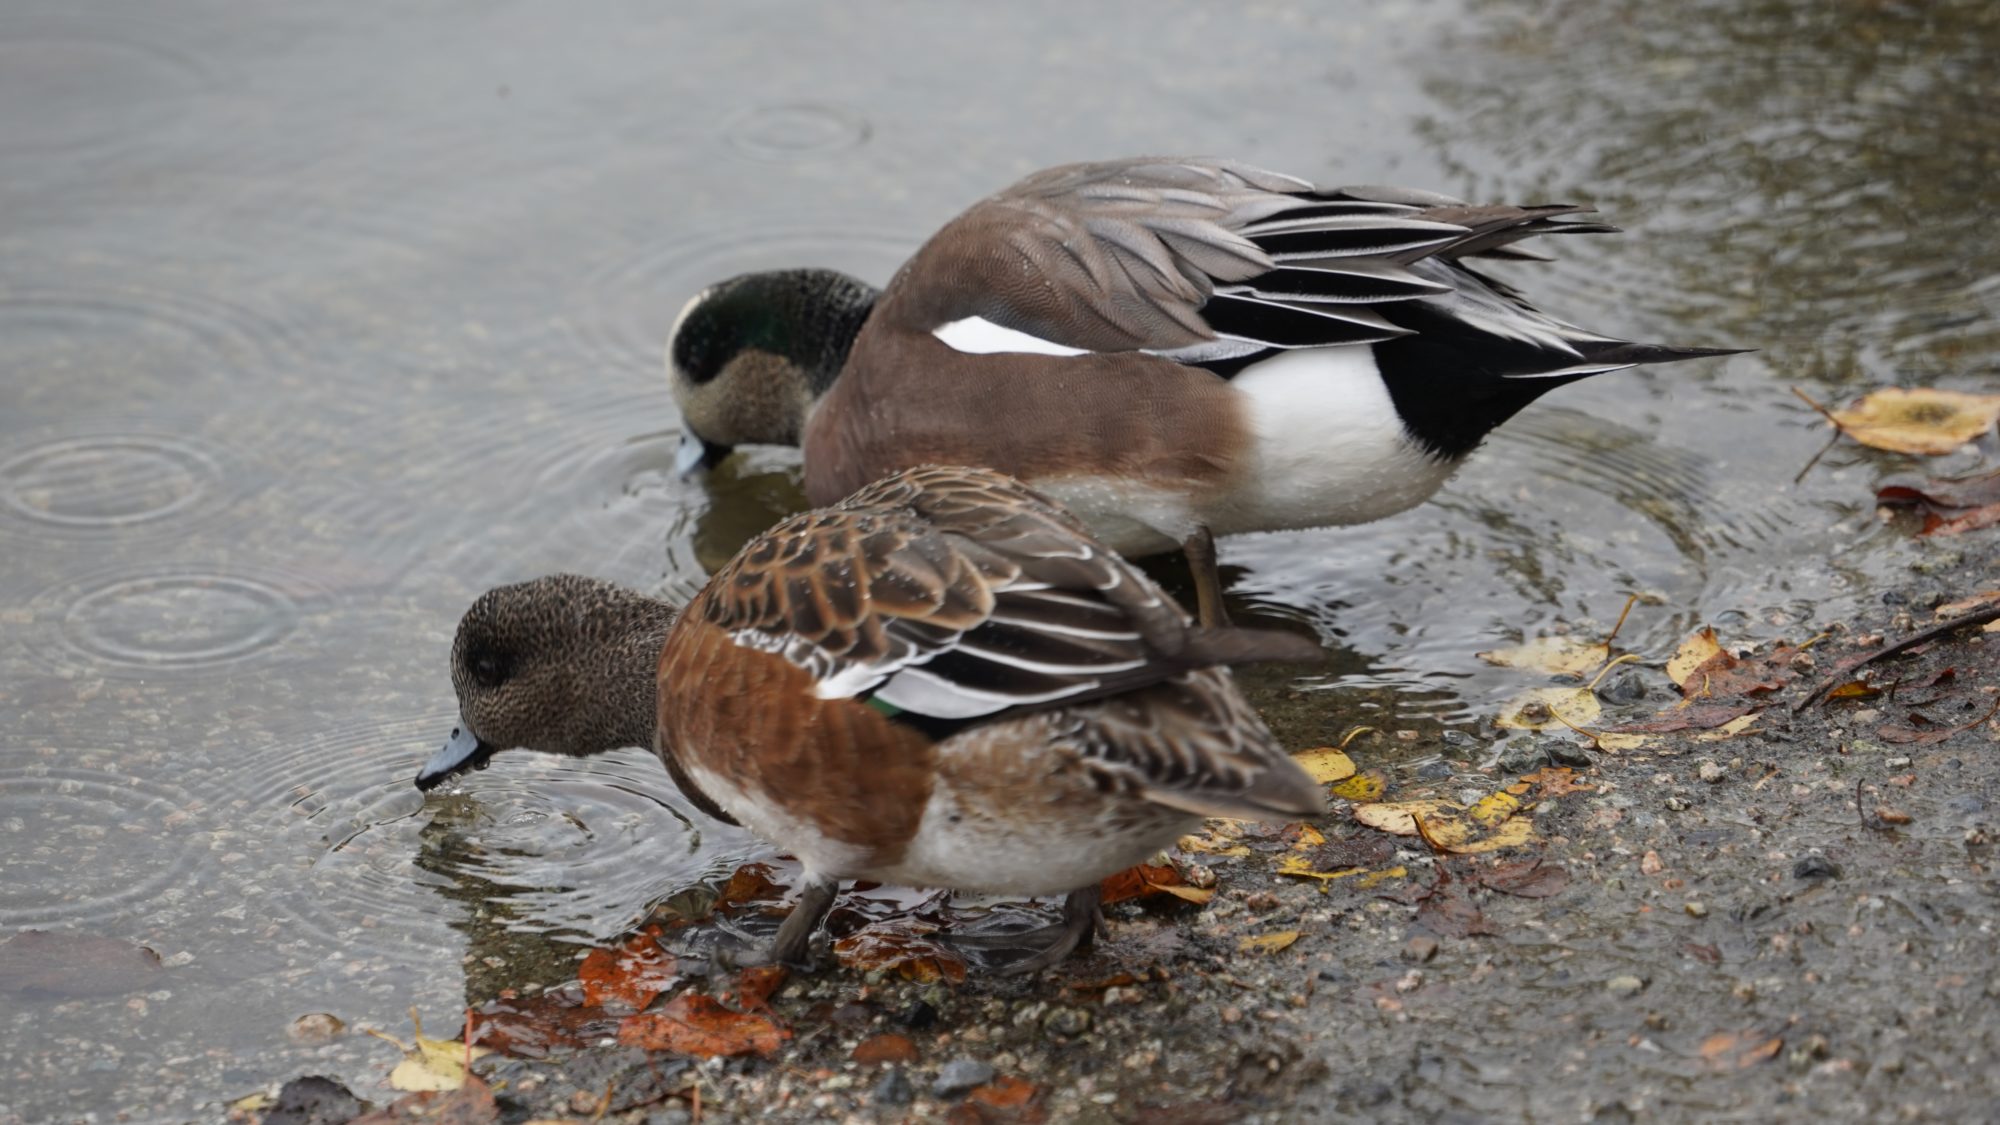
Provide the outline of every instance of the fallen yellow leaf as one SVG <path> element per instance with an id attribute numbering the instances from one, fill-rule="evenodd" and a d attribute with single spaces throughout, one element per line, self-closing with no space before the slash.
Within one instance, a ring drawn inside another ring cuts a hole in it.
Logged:
<path id="1" fill-rule="evenodd" d="M 1759 716 L 1756 712 L 1738 717 L 1713 730 L 1702 732 L 1696 735 L 1697 740 L 1707 742 L 1722 741 L 1742 733 L 1751 728 L 1757 721 Z"/>
<path id="2" fill-rule="evenodd" d="M 1492 792 L 1479 799 L 1469 810 L 1469 818 L 1482 829 L 1490 830 L 1523 809 L 1523 800 L 1509 789 Z M 1529 785 L 1518 786 L 1525 792 L 1530 789 Z"/>
<path id="3" fill-rule="evenodd" d="M 1295 761 L 1305 768 L 1315 781 L 1324 784 L 1340 781 L 1356 774 L 1356 766 L 1348 755 L 1330 746 L 1305 751 L 1294 756 Z"/>
<path id="4" fill-rule="evenodd" d="M 1353 802 L 1359 803 L 1379 801 L 1387 791 L 1388 781 L 1386 773 L 1378 769 L 1369 769 L 1335 784 L 1329 789 L 1332 795 Z"/>
<path id="5" fill-rule="evenodd" d="M 1705 627 L 1700 631 L 1684 641 L 1675 654 L 1667 663 L 1666 670 L 1669 677 L 1677 687 L 1684 687 L 1695 671 L 1723 652 L 1711 627 Z"/>
<path id="6" fill-rule="evenodd" d="M 1587 688 L 1542 688 L 1529 692 L 1509 703 L 1495 721 L 1498 726 L 1512 729 L 1539 730 L 1567 725 L 1581 727 L 1593 722 L 1601 713 L 1601 706 L 1593 693 Z"/>
<path id="7" fill-rule="evenodd" d="M 1888 388 L 1870 393 L 1848 408 L 1831 412 L 1830 416 L 1845 434 L 1868 446 L 1891 451 L 1930 455 L 1950 453 L 1992 429 L 2000 418 L 2000 395 L 1984 395 L 1928 388 Z"/>
<path id="8" fill-rule="evenodd" d="M 1186 901 L 1198 904 L 1205 904 L 1213 898 L 1216 892 L 1214 888 L 1201 888 L 1183 884 L 1171 884 L 1147 883 L 1152 889 L 1176 896 Z"/>
<path id="9" fill-rule="evenodd" d="M 1544 636 L 1532 639 L 1518 646 L 1477 653 L 1478 658 L 1498 666 L 1538 670 L 1555 675 L 1586 676 L 1610 657 L 1609 643 L 1594 643 L 1568 636 Z"/>
<path id="10" fill-rule="evenodd" d="M 1425 829 L 1440 848 L 1459 854 L 1474 854 L 1525 845 L 1535 839 L 1531 820 L 1525 817 L 1511 816 L 1490 825 L 1484 825 L 1468 816 L 1468 809 L 1440 798 L 1414 801 L 1356 806 L 1353 814 L 1356 821 L 1368 827 L 1396 835 L 1418 836 L 1417 819 L 1421 817 Z M 1488 807 L 1489 812 L 1505 802 L 1496 802 Z"/>
<path id="11" fill-rule="evenodd" d="M 1244 937 L 1239 943 L 1239 950 L 1243 952 L 1256 952 L 1270 954 L 1284 949 L 1296 942 L 1301 935 L 1299 931 L 1282 931 L 1274 933 Z"/>
<path id="12" fill-rule="evenodd" d="M 1397 866 L 1365 873 L 1357 879 L 1356 886 L 1360 889 L 1369 889 L 1391 878 L 1406 878 L 1409 872 L 1405 866 Z"/>
<path id="13" fill-rule="evenodd" d="M 369 1034 L 393 1044 L 404 1052 L 405 1058 L 390 1072 L 389 1083 L 392 1088 L 406 1092 L 456 1091 L 464 1084 L 467 1074 L 466 1062 L 491 1053 L 489 1048 L 474 1046 L 470 1048 L 458 1040 L 429 1039 L 423 1035 L 419 1017 L 414 1007 L 410 1012 L 415 1031 L 413 1045 L 406 1045 L 394 1037 L 374 1029 L 366 1029 Z"/>
<path id="14" fill-rule="evenodd" d="M 1326 882 L 1360 874 L 1364 869 L 1358 866 L 1351 867 L 1329 872 L 1316 870 L 1306 856 L 1291 854 L 1280 858 L 1276 871 L 1277 875 L 1314 879 Z"/>

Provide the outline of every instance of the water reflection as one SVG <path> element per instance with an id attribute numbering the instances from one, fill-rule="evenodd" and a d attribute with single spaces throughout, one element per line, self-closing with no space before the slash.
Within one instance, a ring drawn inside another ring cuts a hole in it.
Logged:
<path id="1" fill-rule="evenodd" d="M 1617 221 L 1645 223 L 1646 239 L 1620 239 L 1615 252 L 1584 255 L 1594 277 L 1616 268 L 1612 288 L 1663 325 L 1699 324 L 1716 338 L 1771 346 L 1781 341 L 1790 375 L 1839 382 L 1922 380 L 1988 368 L 2000 336 L 2000 237 L 1992 230 L 1991 186 L 2000 175 L 2000 85 L 1992 62 L 2000 44 L 2000 7 L 1985 1 L 1702 0 L 1680 5 L 1624 0 L 1472 0 L 1449 49 L 1437 54 L 1428 87 L 1445 109 L 1423 118 L 1422 131 L 1477 194 L 1593 199 Z"/>

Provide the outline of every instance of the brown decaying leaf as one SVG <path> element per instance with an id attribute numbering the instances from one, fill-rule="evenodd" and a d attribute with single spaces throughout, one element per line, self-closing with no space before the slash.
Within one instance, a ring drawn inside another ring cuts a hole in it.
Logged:
<path id="1" fill-rule="evenodd" d="M 892 1032 L 883 1032 L 865 1039 L 856 1046 L 851 1056 L 854 1062 L 866 1065 L 873 1064 L 914 1063 L 918 1057 L 917 1049 L 913 1041 L 906 1036 Z"/>
<path id="2" fill-rule="evenodd" d="M 642 1009 L 661 993 L 668 991 L 679 978 L 675 957 L 661 947 L 657 939 L 658 928 L 649 926 L 622 939 L 611 947 L 590 949 L 579 966 L 578 978 L 583 987 L 585 1003 L 593 1005 L 616 1004 L 635 1010 Z"/>
<path id="3" fill-rule="evenodd" d="M 1532 785 L 1540 798 L 1556 798 L 1572 793 L 1596 793 L 1596 786 L 1580 784 L 1575 780 L 1576 772 L 1573 768 L 1564 766 L 1549 766 L 1521 776 L 1518 781 Z"/>
<path id="4" fill-rule="evenodd" d="M 789 972 L 783 965 L 760 965 L 742 969 L 736 975 L 726 997 L 738 1009 L 745 1012 L 754 1012 L 767 1008 L 769 998 L 785 983 Z"/>
<path id="5" fill-rule="evenodd" d="M 1925 387 L 1913 388 L 1887 388 L 1870 393 L 1847 408 L 1831 412 L 1831 418 L 1846 435 L 1870 447 L 1899 452 L 1929 455 L 1950 453 L 1993 428 L 2000 415 L 2000 395 L 1981 395 Z"/>
<path id="6" fill-rule="evenodd" d="M 1501 863 L 1478 872 L 1478 880 L 1492 890 L 1518 897 L 1529 898 L 1548 898 L 1558 893 L 1569 885 L 1571 878 L 1566 869 L 1559 864 L 1537 859 Z"/>
<path id="7" fill-rule="evenodd" d="M 967 968 L 964 960 L 957 952 L 931 936 L 936 930 L 935 926 L 908 915 L 899 915 L 875 922 L 835 942 L 832 950 L 841 965 L 864 972 L 879 970 L 893 971 L 902 979 L 920 982 L 949 981 L 957 984 L 965 980 Z"/>
<path id="8" fill-rule="evenodd" d="M 158 986 L 162 970 L 159 956 L 152 949 L 131 942 L 81 933 L 22 930 L 0 943 L 0 993 L 53 998 L 109 996 Z"/>
<path id="9" fill-rule="evenodd" d="M 1686 730 L 1708 730 L 1723 726 L 1756 710 L 1759 705 L 1752 703 L 1713 703 L 1692 705 L 1669 711 L 1654 719 L 1635 722 L 1606 728 L 1610 732 L 1633 733 L 1663 733 Z"/>
<path id="10" fill-rule="evenodd" d="M 1881 724 L 1875 731 L 1884 741 L 1899 744 L 1934 744 L 1979 726 L 2000 712 L 2000 699 L 1996 699 L 1994 705 L 1978 717 L 1961 725 L 1949 727 L 1937 724 L 1923 715 L 1911 711 L 1907 725 Z"/>
<path id="11" fill-rule="evenodd" d="M 530 997 L 492 1000 L 472 1010 L 469 1016 L 471 1042 L 505 1054 L 540 1058 L 554 1051 L 583 1047 L 595 1041 L 615 1035 L 623 1016 L 611 1014 L 596 1006 L 582 1006 L 569 995 L 556 991 Z"/>
<path id="12" fill-rule="evenodd" d="M 1040 1089 L 1026 1080 L 1015 1076 L 1003 1075 L 984 1085 L 975 1088 L 945 1116 L 948 1125 L 1039 1125 L 1047 1120 L 1047 1111 L 1039 1102 Z"/>
<path id="13" fill-rule="evenodd" d="M 712 997 L 685 991 L 660 1009 L 629 1017 L 619 1026 L 618 1043 L 650 1050 L 668 1050 L 705 1057 L 774 1054 L 789 1033 L 765 1016 L 729 1010 Z"/>
<path id="14" fill-rule="evenodd" d="M 1885 505 L 1914 507 L 1921 511 L 1924 521 L 1921 535 L 1951 535 L 2000 524 L 2000 469 L 1973 477 L 1933 479 L 1920 485 L 1890 484 L 1877 490 L 1877 502 Z M 1969 604 L 1955 612 L 1961 613 L 1977 607 Z"/>
<path id="15" fill-rule="evenodd" d="M 1198 904 L 1207 903 L 1215 893 L 1213 888 L 1199 888 L 1188 885 L 1177 869 L 1170 865 L 1142 864 L 1116 873 L 1103 880 L 1100 886 L 1102 905 L 1108 905 L 1137 898 L 1163 894 Z"/>
<path id="16" fill-rule="evenodd" d="M 1465 883 L 1451 876 L 1449 863 L 1440 861 L 1436 883 L 1422 890 L 1416 916 L 1417 923 L 1440 937 L 1453 938 L 1496 935 L 1501 932 L 1469 897 Z"/>

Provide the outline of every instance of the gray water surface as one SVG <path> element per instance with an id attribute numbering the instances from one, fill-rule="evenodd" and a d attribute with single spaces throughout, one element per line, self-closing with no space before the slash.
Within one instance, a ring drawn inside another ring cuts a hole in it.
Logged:
<path id="1" fill-rule="evenodd" d="M 330 1072 L 375 1098 L 394 1052 L 358 1034 L 316 1047 L 286 1037 L 304 1012 L 398 1030 L 414 1005 L 444 1032 L 468 999 L 467 974 L 625 930 L 656 901 L 755 852 L 755 843 L 689 810 L 648 755 L 633 750 L 583 764 L 513 757 L 426 803 L 409 780 L 453 721 L 446 649 L 459 612 L 487 585 L 565 569 L 688 596 L 721 558 L 796 502 L 792 455 L 758 450 L 691 484 L 669 472 L 677 422 L 657 360 L 673 312 L 701 284 L 747 268 L 827 264 L 881 282 L 938 223 L 1013 178 L 1053 162 L 1144 152 L 1220 152 L 1328 182 L 1399 182 L 1484 198 L 1596 201 L 1628 234 L 1561 244 L 1561 262 L 1507 271 L 1555 313 L 1605 331 L 1685 343 L 1760 347 L 1758 355 L 1606 376 L 1560 392 L 1510 425 L 1435 502 L 1379 525 L 1227 542 L 1239 597 L 1317 628 L 1336 659 L 1295 685 L 1324 696 L 1328 738 L 1355 722 L 1479 727 L 1524 681 L 1474 654 L 1552 629 L 1604 630 L 1633 590 L 1651 594 L 1620 642 L 1655 659 L 1704 622 L 1739 640 L 1810 635 L 1876 595 L 1873 582 L 1936 551 L 1878 526 L 1871 489 L 1910 461 L 1841 446 L 1793 485 L 1826 433 L 1788 386 L 1831 400 L 1894 383 L 1994 389 L 2000 278 L 1990 187 L 2000 169 L 1992 4 L 1463 2 L 1390 4 L 721 6 L 14 4 L 0 14 L 0 884 L 0 936 L 35 928 L 141 942 L 164 958 L 156 981 L 111 997 L 72 989 L 0 998 L 0 1120 L 215 1118 L 227 1099 L 297 1073 Z M 1921 468 L 1968 471 L 1992 456 L 1991 441 Z"/>

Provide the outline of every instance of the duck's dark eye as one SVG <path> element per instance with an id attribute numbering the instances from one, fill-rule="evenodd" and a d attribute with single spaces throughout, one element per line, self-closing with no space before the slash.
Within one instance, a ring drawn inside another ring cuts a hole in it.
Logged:
<path id="1" fill-rule="evenodd" d="M 488 651 L 476 654 L 469 662 L 469 667 L 473 680 L 481 686 L 491 688 L 499 686 L 506 678 L 509 670 L 505 661 L 496 654 Z"/>

